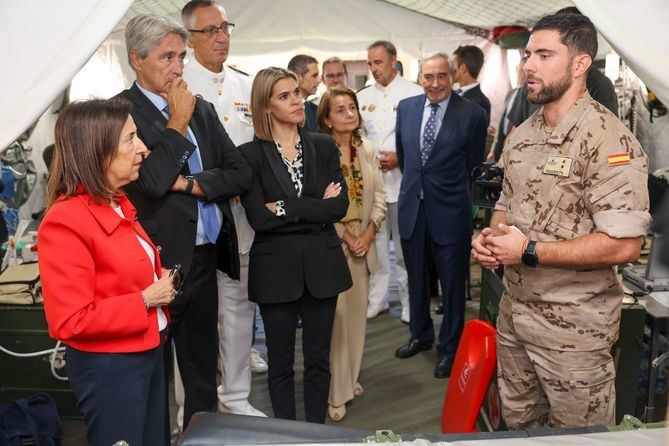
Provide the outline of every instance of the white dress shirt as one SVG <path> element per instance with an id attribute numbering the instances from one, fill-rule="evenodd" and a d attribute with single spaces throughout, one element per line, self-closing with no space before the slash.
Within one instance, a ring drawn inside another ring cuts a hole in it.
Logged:
<path id="1" fill-rule="evenodd" d="M 361 90 L 357 94 L 364 127 L 364 134 L 371 142 L 377 156 L 379 156 L 379 151 L 388 151 L 395 152 L 396 148 L 395 133 L 397 104 L 403 99 L 423 94 L 423 90 L 420 86 L 405 79 L 398 73 L 392 81 L 385 87 L 379 84 L 374 84 Z M 387 195 L 386 202 L 395 203 L 398 199 L 402 175 L 400 169 L 397 167 L 381 174 Z"/>
<path id="2" fill-rule="evenodd" d="M 155 254 L 153 249 L 150 244 L 141 237 L 135 231 L 135 234 L 140 244 L 145 251 L 150 260 L 151 264 L 153 268 L 154 282 L 159 280 L 155 272 Z M 157 312 L 158 332 L 164 330 L 167 326 L 167 319 L 165 314 L 162 309 L 162 305 L 156 308 Z M 115 211 L 121 218 L 125 218 L 122 209 L 118 206 L 113 208 Z"/>

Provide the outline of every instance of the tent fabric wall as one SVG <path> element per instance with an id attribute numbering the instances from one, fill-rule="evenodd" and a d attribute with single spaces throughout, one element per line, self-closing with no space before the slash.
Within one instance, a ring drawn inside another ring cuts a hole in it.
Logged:
<path id="1" fill-rule="evenodd" d="M 400 59 L 405 61 L 405 77 L 415 81 L 410 75 L 406 62 L 420 58 L 437 51 L 451 53 L 460 45 L 476 45 L 482 48 L 488 62 L 480 77 L 483 90 L 493 102 L 492 122 L 496 125 L 509 84 L 504 52 L 492 42 L 466 32 L 460 27 L 380 0 L 341 0 L 337 2 L 315 2 L 308 0 L 293 0 L 289 3 L 272 0 L 255 0 L 251 3 L 243 1 L 223 0 L 229 20 L 236 25 L 231 41 L 230 56 L 226 62 L 252 74 L 270 65 L 285 66 L 294 54 L 307 53 L 321 61 L 335 55 L 345 60 L 365 60 L 368 45 L 376 40 L 390 40 L 397 46 Z M 142 5 L 149 0 L 137 0 L 81 72 L 73 84 L 74 97 L 84 98 L 90 96 L 108 97 L 125 88 L 134 80 L 134 74 L 126 62 L 123 27 L 132 16 L 146 11 Z M 78 81 L 91 85 L 99 77 L 107 79 L 103 84 L 99 82 L 89 91 L 82 89 Z M 172 11 L 164 11 L 174 20 L 180 20 L 179 9 L 171 2 Z M 107 64 L 111 73 L 94 72 L 92 65 Z"/>
<path id="2" fill-rule="evenodd" d="M 435 18 L 420 12 L 427 3 L 398 1 L 403 7 L 382 0 L 341 0 L 337 2 L 298 0 L 279 2 L 272 0 L 222 0 L 232 21 L 237 25 L 228 62 L 253 72 L 269 63 L 285 64 L 290 56 L 299 52 L 312 52 L 319 59 L 335 54 L 347 59 L 364 59 L 367 45 L 378 38 L 395 42 L 402 57 L 416 59 L 435 51 L 451 52 L 460 44 L 474 44 L 485 50 L 487 62 L 480 78 L 483 89 L 493 103 L 492 123 L 496 125 L 504 93 L 508 84 L 508 74 L 505 69 L 505 52 L 493 44 L 446 21 L 454 17 Z M 3 72 L 0 88 L 0 148 L 5 147 L 36 119 L 68 84 L 78 70 L 104 40 L 94 57 L 97 63 L 107 65 L 114 79 L 98 96 L 107 97 L 130 83 L 134 77 L 125 60 L 123 29 L 130 17 L 140 13 L 155 11 L 178 20 L 179 10 L 186 0 L 64 0 L 57 2 L 38 0 L 37 4 L 29 2 L 8 2 L 1 7 L 0 22 L 7 59 L 12 61 L 11 69 Z M 631 0 L 616 0 L 605 8 L 597 0 L 575 0 L 576 4 L 588 15 L 628 63 L 665 103 L 669 103 L 669 60 L 661 57 L 663 41 L 667 41 L 668 8 L 665 0 L 648 0 L 642 3 Z M 526 0 L 505 0 L 505 11 L 517 10 L 520 19 L 529 13 Z M 469 5 L 461 4 L 462 11 L 476 12 Z M 557 7 L 541 0 L 545 8 Z M 440 0 L 442 4 L 455 4 L 450 0 Z M 496 8 L 490 8 L 491 16 Z"/>
<path id="3" fill-rule="evenodd" d="M 582 13 L 588 16 L 613 48 L 630 67 L 658 97 L 665 105 L 669 104 L 669 59 L 666 46 L 669 41 L 669 5 L 667 0 L 645 0 L 641 3 L 637 0 L 618 0 L 607 2 L 605 8 L 601 0 L 573 0 Z"/>
<path id="4" fill-rule="evenodd" d="M 74 76 L 122 17 L 133 0 L 69 0 L 51 1 L 44 0 L 35 2 L 3 2 L 0 18 L 0 27 L 2 31 L 3 53 L 5 60 L 12 62 L 4 67 L 2 76 L 0 100 L 0 148 L 4 148 L 13 141 L 41 115 L 60 93 L 67 87 Z"/>
<path id="5" fill-rule="evenodd" d="M 254 0 L 252 8 L 247 2 L 231 1 L 225 3 L 227 13 L 237 27 L 233 36 L 236 54 L 248 55 L 270 54 L 298 48 L 316 48 L 327 53 L 364 52 L 371 42 L 381 39 L 393 41 L 406 55 L 417 58 L 432 52 L 443 50 L 446 43 L 472 39 L 463 29 L 434 18 L 378 0 L 340 0 L 336 2 L 305 0 L 293 0 L 288 3 L 271 0 Z"/>

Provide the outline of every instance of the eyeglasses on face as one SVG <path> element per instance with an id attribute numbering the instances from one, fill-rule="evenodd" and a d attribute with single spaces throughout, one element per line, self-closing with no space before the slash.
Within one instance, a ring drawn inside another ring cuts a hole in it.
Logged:
<path id="1" fill-rule="evenodd" d="M 231 35 L 235 27 L 235 23 L 226 23 L 221 24 L 220 26 L 208 26 L 200 30 L 188 29 L 189 32 L 194 33 L 200 33 L 204 34 L 207 38 L 211 38 L 217 34 L 221 31 L 226 35 Z"/>
<path id="2" fill-rule="evenodd" d="M 345 72 L 338 72 L 336 73 L 326 73 L 325 76 L 326 79 L 343 78 L 345 77 Z"/>

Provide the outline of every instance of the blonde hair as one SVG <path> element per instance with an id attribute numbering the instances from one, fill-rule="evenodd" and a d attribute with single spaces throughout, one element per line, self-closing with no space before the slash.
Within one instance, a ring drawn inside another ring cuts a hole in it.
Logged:
<path id="1" fill-rule="evenodd" d="M 252 119 L 254 128 L 254 133 L 257 138 L 268 141 L 273 141 L 271 125 L 271 120 L 268 109 L 274 86 L 280 80 L 288 78 L 293 79 L 297 82 L 296 74 L 284 68 L 274 67 L 269 67 L 258 72 L 255 77 L 252 85 L 251 98 Z"/>

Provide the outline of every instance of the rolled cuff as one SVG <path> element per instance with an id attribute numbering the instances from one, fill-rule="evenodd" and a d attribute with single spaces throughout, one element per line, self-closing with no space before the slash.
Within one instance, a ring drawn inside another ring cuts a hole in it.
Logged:
<path id="1" fill-rule="evenodd" d="M 507 202 L 506 197 L 503 191 L 502 192 L 499 197 L 494 206 L 494 210 L 496 211 L 500 211 L 507 212 Z"/>
<path id="2" fill-rule="evenodd" d="M 282 200 L 278 200 L 280 201 L 275 202 L 276 207 L 275 208 L 275 215 L 278 217 L 285 217 L 286 215 L 285 206 L 285 202 Z"/>
<path id="3" fill-rule="evenodd" d="M 650 226 L 651 218 L 649 213 L 645 211 L 613 210 L 609 210 L 599 212 L 593 215 L 595 226 L 599 232 L 603 232 L 613 238 L 629 238 L 643 236 L 647 234 Z"/>

